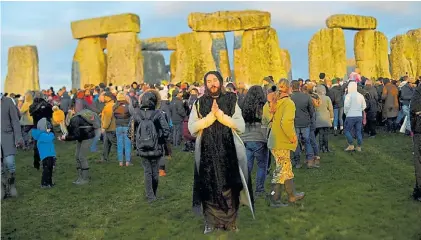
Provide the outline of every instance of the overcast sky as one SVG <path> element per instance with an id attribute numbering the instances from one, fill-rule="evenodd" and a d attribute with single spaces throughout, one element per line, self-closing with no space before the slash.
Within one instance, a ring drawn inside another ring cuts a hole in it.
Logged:
<path id="1" fill-rule="evenodd" d="M 269 11 L 272 16 L 272 25 L 277 31 L 281 47 L 289 50 L 291 54 L 293 77 L 308 78 L 308 42 L 314 33 L 325 26 L 325 21 L 328 16 L 339 13 L 367 15 L 376 17 L 378 21 L 378 30 L 382 32 L 390 39 L 398 34 L 402 34 L 409 30 L 421 27 L 421 2 L 1 2 L 1 89 L 7 73 L 7 51 L 9 47 L 20 45 L 37 45 L 39 55 L 39 72 L 41 88 L 53 87 L 58 88 L 64 85 L 71 87 L 71 68 L 73 55 L 78 41 L 72 38 L 70 26 L 71 21 L 89 18 L 125 13 L 134 13 L 140 16 L 141 24 L 141 31 L 139 35 L 141 39 L 166 36 L 172 36 L 191 31 L 187 24 L 187 17 L 190 12 L 212 12 L 222 10 L 244 10 L 251 9 Z M 353 39 L 355 32 L 346 30 L 347 58 L 353 57 Z M 226 34 L 230 57 L 232 61 L 233 33 Z M 168 65 L 170 52 L 163 52 Z"/>

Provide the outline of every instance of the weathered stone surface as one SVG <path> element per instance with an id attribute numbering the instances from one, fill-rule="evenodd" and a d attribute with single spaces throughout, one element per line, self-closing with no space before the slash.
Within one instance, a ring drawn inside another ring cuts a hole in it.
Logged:
<path id="1" fill-rule="evenodd" d="M 351 59 L 347 59 L 346 62 L 347 72 L 347 76 L 348 76 L 355 70 L 356 66 L 356 62 L 355 58 L 349 58 Z"/>
<path id="2" fill-rule="evenodd" d="M 271 20 L 271 16 L 269 12 L 250 10 L 248 11 L 220 11 L 212 13 L 190 13 L 188 19 L 188 24 L 190 28 L 194 31 L 217 32 L 247 30 L 267 28 L 270 27 Z"/>
<path id="3" fill-rule="evenodd" d="M 103 36 L 111 33 L 126 32 L 140 32 L 140 21 L 138 15 L 134 14 L 127 13 L 127 14 L 114 15 L 110 16 L 88 19 L 71 22 L 71 26 L 73 38 L 78 39 L 88 37 Z"/>
<path id="4" fill-rule="evenodd" d="M 174 82 L 175 77 L 176 73 L 177 65 L 177 52 L 175 51 L 171 53 L 170 58 L 170 78 L 171 82 Z"/>
<path id="5" fill-rule="evenodd" d="M 38 58 L 37 47 L 28 45 L 26 46 L 17 46 L 9 48 L 8 53 L 8 70 L 7 75 L 5 81 L 5 85 L 3 93 L 7 93 L 24 94 L 28 90 L 39 90 L 39 63 Z"/>
<path id="6" fill-rule="evenodd" d="M 127 32 L 123 33 L 117 33 L 109 34 L 107 40 L 107 83 L 113 83 L 113 85 L 117 85 L 130 84 L 135 81 L 139 83 L 143 82 L 143 58 L 141 50 L 140 42 L 137 38 L 137 34 L 133 32 Z"/>
<path id="7" fill-rule="evenodd" d="M 212 39 L 212 55 L 214 59 L 216 67 L 216 68 L 222 75 L 224 79 L 231 76 L 231 72 L 229 62 L 229 58 L 228 54 L 227 45 L 224 33 L 218 32 L 220 33 L 211 33 Z"/>
<path id="8" fill-rule="evenodd" d="M 168 80 L 168 75 L 166 71 L 165 60 L 163 54 L 159 52 L 153 51 L 142 51 L 142 53 L 144 60 L 143 64 L 144 74 L 144 82 L 149 83 L 159 83 L 163 80 Z"/>
<path id="9" fill-rule="evenodd" d="M 176 50 L 176 38 L 174 37 L 161 37 L 159 38 L 153 38 L 142 40 L 141 41 L 142 46 L 142 50 L 151 51 L 159 51 Z"/>
<path id="10" fill-rule="evenodd" d="M 417 77 L 421 75 L 421 27 L 420 29 L 410 30 L 406 34 L 395 36 L 393 39 L 392 37 L 390 45 L 391 51 L 390 57 L 391 63 L 391 71 L 393 79 L 398 79 L 403 76 L 407 75 L 410 77 Z"/>
<path id="11" fill-rule="evenodd" d="M 241 64 L 242 56 L 242 49 L 241 51 L 243 35 L 244 31 L 242 30 L 239 31 L 234 31 L 234 57 L 233 55 L 234 63 L 233 62 L 234 68 L 233 70 L 234 74 L 234 80 L 237 82 L 244 81 L 241 79 L 237 79 L 237 77 L 241 77 L 245 66 Z"/>
<path id="12" fill-rule="evenodd" d="M 190 33 L 181 34 L 176 37 L 177 41 L 177 46 L 176 57 L 177 62 L 176 67 L 176 73 L 173 82 L 178 82 L 182 81 L 184 82 L 193 83 L 196 81 L 202 83 L 204 75 L 208 71 L 216 69 L 215 63 L 213 57 L 211 53 L 212 45 L 212 38 L 211 33 L 207 32 L 194 32 Z"/>
<path id="13" fill-rule="evenodd" d="M 175 82 L 174 81 L 176 75 L 177 63 L 177 52 L 175 51 L 171 53 L 170 58 L 170 74 L 171 72 L 170 78 L 171 82 Z"/>
<path id="14" fill-rule="evenodd" d="M 278 39 L 276 31 L 272 28 L 266 29 L 244 31 L 243 36 L 242 34 L 241 48 L 234 50 L 234 55 L 239 53 L 241 56 L 234 56 L 235 81 L 239 82 L 243 82 L 248 85 L 260 85 L 264 77 L 271 75 L 277 80 L 288 77 L 288 73 L 284 68 Z M 234 39 L 238 39 L 238 36 Z"/>
<path id="15" fill-rule="evenodd" d="M 105 83 L 106 79 L 107 70 L 106 54 L 105 56 L 104 51 L 106 44 L 106 39 L 99 37 L 90 37 L 79 40 L 77 48 L 73 58 L 72 67 L 72 88 L 83 88 L 85 84 L 92 84 L 97 85 L 100 83 Z"/>
<path id="16" fill-rule="evenodd" d="M 308 51 L 309 61 L 309 75 L 311 80 L 319 80 L 319 73 L 324 72 L 327 78 L 339 77 L 341 78 L 345 77 L 346 73 L 346 60 L 345 39 L 344 34 L 342 29 L 338 28 L 324 28 L 315 33 L 309 43 Z"/>
<path id="17" fill-rule="evenodd" d="M 356 33 L 354 40 L 354 52 L 356 63 L 356 67 L 360 68 L 360 74 L 368 78 L 372 78 L 385 77 L 390 78 L 389 64 L 388 53 L 388 41 L 386 36 L 382 33 L 378 31 L 372 30 L 361 30 Z"/>
<path id="18" fill-rule="evenodd" d="M 333 15 L 329 17 L 326 21 L 326 26 L 329 28 L 338 28 L 354 30 L 375 29 L 376 29 L 377 25 L 377 21 L 376 18 L 368 16 L 355 15 L 343 14 L 336 14 L 338 15 Z"/>
<path id="19" fill-rule="evenodd" d="M 290 55 L 288 50 L 286 49 L 282 49 L 281 47 L 280 51 L 281 55 L 281 59 L 283 68 L 287 73 L 287 79 L 292 80 L 292 76 L 291 61 Z"/>

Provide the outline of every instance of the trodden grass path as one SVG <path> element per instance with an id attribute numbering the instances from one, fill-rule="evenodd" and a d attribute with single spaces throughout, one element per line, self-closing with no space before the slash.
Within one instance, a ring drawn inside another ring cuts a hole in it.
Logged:
<path id="1" fill-rule="evenodd" d="M 273 209 L 268 207 L 263 199 L 256 199 L 256 220 L 252 220 L 250 211 L 245 206 L 240 209 L 239 224 L 240 232 L 235 234 L 218 232 L 204 237 L 202 219 L 195 217 L 191 212 L 191 193 L 193 177 L 193 154 L 175 151 L 172 159 L 167 166 L 167 176 L 160 179 L 158 193 L 163 199 L 151 205 L 147 204 L 144 197 L 143 172 L 139 159 L 135 158 L 133 167 L 119 167 L 117 161 L 101 165 L 94 162 L 100 153 L 89 156 L 92 180 L 89 185 L 75 186 L 71 183 L 76 177 L 74 158 L 75 143 L 57 143 L 56 147 L 58 154 L 57 168 L 54 173 L 55 188 L 49 190 L 39 189 L 41 172 L 32 167 L 32 152 L 19 153 L 17 157 L 17 182 L 19 197 L 1 202 L 1 231 L 2 239 L 178 239 L 397 239 L 421 239 L 421 204 L 413 201 L 409 198 L 414 182 L 414 174 L 411 143 L 410 138 L 397 134 L 389 135 L 383 134 L 374 139 L 365 139 L 362 153 L 343 153 L 345 142 L 344 136 L 331 137 L 334 153 L 322 154 L 321 169 L 302 169 L 294 170 L 297 190 L 306 192 L 306 198 L 298 204 L 285 208 Z M 110 156 L 115 159 L 115 151 Z M 268 191 L 270 182 L 266 180 Z"/>

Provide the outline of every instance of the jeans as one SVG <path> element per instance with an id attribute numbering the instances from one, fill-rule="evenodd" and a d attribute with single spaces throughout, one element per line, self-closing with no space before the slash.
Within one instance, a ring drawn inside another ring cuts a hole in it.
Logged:
<path id="1" fill-rule="evenodd" d="M 126 162 L 130 162 L 131 156 L 131 142 L 127 135 L 128 129 L 130 128 L 126 127 L 118 127 L 116 128 L 117 142 L 117 153 L 118 161 L 121 162 L 123 161 L 123 151 L 124 153 Z"/>
<path id="2" fill-rule="evenodd" d="M 266 143 L 264 142 L 249 141 L 244 143 L 245 145 L 248 164 L 248 175 L 250 179 L 254 164 L 254 159 L 256 158 L 258 168 L 256 176 L 256 192 L 264 192 L 264 185 L 267 173 L 268 163 L 269 152 Z"/>
<path id="3" fill-rule="evenodd" d="M 150 159 L 144 158 L 142 159 L 142 163 L 144 170 L 144 179 L 146 196 L 149 201 L 153 201 L 156 200 L 156 194 L 158 186 L 159 179 L 158 168 L 159 170 L 158 163 L 160 158 L 152 158 Z"/>
<path id="4" fill-rule="evenodd" d="M 336 129 L 343 126 L 343 107 L 339 108 L 334 109 L 334 120 L 333 127 Z M 339 122 L 339 126 L 338 124 Z"/>
<path id="5" fill-rule="evenodd" d="M 396 123 L 397 125 L 407 117 L 407 123 L 405 127 L 406 130 L 410 130 L 411 129 L 410 124 L 410 110 L 408 105 L 403 105 L 401 111 L 400 111 L 396 120 Z"/>
<path id="6" fill-rule="evenodd" d="M 15 173 L 16 168 L 15 161 L 15 155 L 10 155 L 3 158 L 3 162 L 1 172 L 2 170 L 2 174 L 5 173 L 5 170 L 9 171 L 9 173 Z"/>
<path id="7" fill-rule="evenodd" d="M 352 133 L 354 131 L 356 135 L 358 147 L 362 145 L 362 124 L 363 118 L 361 117 L 347 117 L 345 121 L 345 123 L 344 134 L 346 138 L 349 145 L 351 145 L 353 144 L 353 140 Z"/>
<path id="8" fill-rule="evenodd" d="M 315 156 L 319 156 L 319 146 L 317 144 L 316 139 L 315 130 L 310 130 L 310 140 L 313 150 Z"/>
<path id="9" fill-rule="evenodd" d="M 181 128 L 183 127 L 182 123 L 174 123 L 173 128 L 173 146 L 179 146 L 181 142 L 182 132 L 183 129 Z"/>
<path id="10" fill-rule="evenodd" d="M 97 150 L 97 144 L 100 139 L 101 133 L 101 129 L 95 129 L 95 137 L 93 139 L 92 144 L 90 148 L 91 153 L 92 152 L 96 152 Z"/>
<path id="11" fill-rule="evenodd" d="M 312 160 L 314 157 L 313 149 L 311 144 L 310 137 L 310 127 L 305 127 L 303 128 L 295 128 L 296 133 L 298 140 L 302 143 L 300 144 L 306 146 L 305 147 L 306 155 L 306 160 Z M 294 161 L 295 165 L 300 163 L 300 155 L 301 149 L 299 144 L 298 144 L 295 152 L 294 153 Z"/>

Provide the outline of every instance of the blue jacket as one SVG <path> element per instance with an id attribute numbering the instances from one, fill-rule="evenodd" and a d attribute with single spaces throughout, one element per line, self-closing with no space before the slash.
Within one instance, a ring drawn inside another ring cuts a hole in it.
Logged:
<path id="1" fill-rule="evenodd" d="M 36 129 L 32 129 L 32 137 L 37 141 L 37 145 L 41 161 L 48 157 L 56 157 L 54 142 L 55 137 L 53 133 L 51 132 L 46 132 Z"/>

